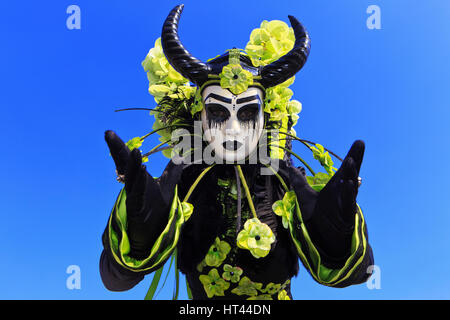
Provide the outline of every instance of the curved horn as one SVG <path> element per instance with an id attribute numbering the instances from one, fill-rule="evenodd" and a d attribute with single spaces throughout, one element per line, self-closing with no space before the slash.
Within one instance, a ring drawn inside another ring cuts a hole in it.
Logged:
<path id="1" fill-rule="evenodd" d="M 308 33 L 301 23 L 293 16 L 288 16 L 292 27 L 293 27 L 295 36 L 295 43 L 293 49 L 277 60 L 266 66 L 261 69 L 261 84 L 266 88 L 278 85 L 295 75 L 304 65 L 308 57 L 310 51 L 311 41 Z"/>
<path id="2" fill-rule="evenodd" d="M 207 65 L 194 57 L 184 48 L 178 36 L 178 24 L 184 5 L 182 4 L 177 6 L 170 12 L 163 25 L 161 39 L 161 43 L 165 56 L 172 67 L 184 77 L 199 86 L 207 80 L 209 69 Z"/>

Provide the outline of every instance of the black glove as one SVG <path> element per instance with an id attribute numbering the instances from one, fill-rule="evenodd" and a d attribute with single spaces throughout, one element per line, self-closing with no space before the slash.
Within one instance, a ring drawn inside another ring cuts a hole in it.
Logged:
<path id="1" fill-rule="evenodd" d="M 338 171 L 334 175 L 322 190 L 318 192 L 312 189 L 307 182 L 304 171 L 294 167 L 290 166 L 285 163 L 280 163 L 280 169 L 283 175 L 288 176 L 290 183 L 297 195 L 302 215 L 311 237 L 319 251 L 329 267 L 341 267 L 350 254 L 351 240 L 354 228 L 355 215 L 357 211 L 356 203 L 356 199 L 358 191 L 358 177 L 364 153 L 365 146 L 363 141 L 358 140 L 354 142 L 351 148 Z"/>
<path id="2" fill-rule="evenodd" d="M 147 172 L 146 168 L 142 163 L 142 159 L 141 152 L 137 149 L 130 151 L 123 141 L 112 131 L 105 131 L 105 138 L 116 166 L 117 174 L 124 177 L 126 195 L 127 221 L 127 232 L 130 243 L 130 255 L 138 259 L 145 258 L 149 253 L 153 244 L 166 225 L 168 220 L 168 216 L 175 186 L 178 182 L 181 176 L 183 165 L 176 165 L 170 162 L 166 168 L 162 176 L 156 180 Z"/>

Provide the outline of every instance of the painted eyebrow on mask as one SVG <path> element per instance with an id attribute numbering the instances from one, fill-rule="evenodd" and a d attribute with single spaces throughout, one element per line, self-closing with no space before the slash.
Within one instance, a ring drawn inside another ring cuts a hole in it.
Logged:
<path id="1" fill-rule="evenodd" d="M 211 93 L 205 98 L 205 102 L 208 98 L 213 98 L 219 101 L 224 102 L 230 104 L 232 103 L 232 100 L 228 98 L 212 93 Z"/>
<path id="2" fill-rule="evenodd" d="M 261 100 L 259 96 L 257 95 L 253 95 L 255 96 L 251 96 L 242 98 L 236 100 L 236 104 L 239 104 L 255 100 L 256 99 L 258 99 L 261 104 Z"/>

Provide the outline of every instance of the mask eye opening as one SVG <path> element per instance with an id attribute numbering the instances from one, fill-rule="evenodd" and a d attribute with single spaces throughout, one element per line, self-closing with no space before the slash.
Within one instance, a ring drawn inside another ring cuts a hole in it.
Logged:
<path id="1" fill-rule="evenodd" d="M 217 103 L 206 103 L 205 106 L 208 122 L 209 128 L 218 127 L 230 118 L 230 113 L 228 109 L 222 105 Z"/>
<path id="2" fill-rule="evenodd" d="M 245 126 L 253 129 L 254 132 L 258 118 L 258 117 L 260 109 L 260 104 L 258 103 L 252 103 L 244 106 L 239 109 L 237 113 L 237 117 L 240 122 Z"/>
<path id="3" fill-rule="evenodd" d="M 237 117 L 240 121 L 244 122 L 255 121 L 259 113 L 260 105 L 259 103 L 251 103 L 253 104 L 248 104 L 240 108 L 237 113 Z"/>

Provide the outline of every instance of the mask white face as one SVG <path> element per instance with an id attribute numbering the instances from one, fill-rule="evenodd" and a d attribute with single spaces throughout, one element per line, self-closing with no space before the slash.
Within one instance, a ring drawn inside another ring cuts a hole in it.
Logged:
<path id="1" fill-rule="evenodd" d="M 226 162 L 235 162 L 243 160 L 256 149 L 258 142 L 263 130 L 264 125 L 263 104 L 263 92 L 260 88 L 251 87 L 246 91 L 238 95 L 234 95 L 229 91 L 222 88 L 218 85 L 212 85 L 205 88 L 202 93 L 202 98 L 204 103 L 204 107 L 201 116 L 203 129 L 205 133 L 205 137 L 214 151 L 217 158 L 222 159 Z"/>

